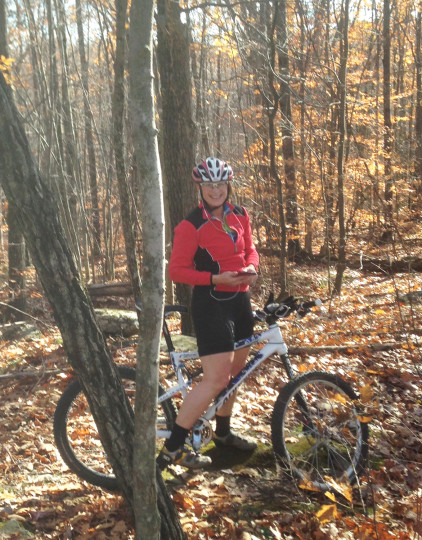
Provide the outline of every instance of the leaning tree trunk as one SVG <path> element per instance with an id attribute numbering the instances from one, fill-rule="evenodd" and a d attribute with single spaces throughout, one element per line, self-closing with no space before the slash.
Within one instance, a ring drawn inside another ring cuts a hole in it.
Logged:
<path id="1" fill-rule="evenodd" d="M 65 349 L 70 362 L 82 384 L 109 460 L 118 478 L 126 501 L 132 506 L 133 413 L 104 338 L 98 326 L 91 302 L 82 284 L 57 214 L 57 202 L 34 163 L 28 141 L 10 91 L 1 72 L 0 75 L 0 179 L 9 204 L 19 209 L 18 220 L 39 277 L 52 308 L 56 322 L 61 332 Z"/>

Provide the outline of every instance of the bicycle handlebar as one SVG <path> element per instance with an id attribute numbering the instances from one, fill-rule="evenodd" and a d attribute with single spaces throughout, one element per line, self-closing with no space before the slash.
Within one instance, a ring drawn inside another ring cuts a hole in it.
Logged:
<path id="1" fill-rule="evenodd" d="M 269 298 L 263 310 L 255 310 L 254 315 L 255 319 L 261 322 L 265 321 L 269 324 L 273 324 L 279 319 L 288 317 L 291 313 L 295 312 L 301 318 L 310 312 L 312 307 L 323 305 L 321 299 L 316 299 L 311 301 L 301 302 L 297 299 L 291 296 L 283 300 L 282 303 L 275 303 L 273 300 L 273 294 L 271 293 Z"/>

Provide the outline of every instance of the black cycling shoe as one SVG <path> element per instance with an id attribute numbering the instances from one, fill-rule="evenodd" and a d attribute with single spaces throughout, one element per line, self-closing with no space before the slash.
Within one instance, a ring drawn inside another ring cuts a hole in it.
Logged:
<path id="1" fill-rule="evenodd" d="M 212 461 L 208 456 L 204 456 L 198 453 L 191 451 L 184 447 L 173 452 L 168 451 L 166 447 L 163 447 L 160 452 L 157 458 L 157 463 L 161 471 L 171 465 L 180 465 L 190 469 L 197 469 L 204 468 L 210 465 Z"/>
<path id="2" fill-rule="evenodd" d="M 237 449 L 243 451 L 251 451 L 257 449 L 257 444 L 252 438 L 242 436 L 230 431 L 226 436 L 220 437 L 214 435 L 213 439 L 216 446 L 228 448 L 229 447 Z"/>

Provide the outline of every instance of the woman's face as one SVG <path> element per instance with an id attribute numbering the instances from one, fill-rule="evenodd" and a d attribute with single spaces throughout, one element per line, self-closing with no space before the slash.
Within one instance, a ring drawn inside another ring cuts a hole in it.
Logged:
<path id="1" fill-rule="evenodd" d="M 221 181 L 219 182 L 205 182 L 201 184 L 202 197 L 207 204 L 212 208 L 217 208 L 223 205 L 227 198 L 228 190 L 228 182 Z"/>

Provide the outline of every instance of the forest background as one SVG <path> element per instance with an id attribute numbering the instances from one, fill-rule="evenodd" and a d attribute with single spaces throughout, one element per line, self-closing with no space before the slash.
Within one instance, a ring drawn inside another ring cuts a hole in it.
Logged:
<path id="1" fill-rule="evenodd" d="M 181 3 L 158 0 L 156 10 L 156 101 L 167 220 L 167 248 L 171 246 L 171 230 L 196 202 L 189 174 L 194 163 L 208 155 L 219 155 L 233 166 L 235 200 L 248 208 L 258 249 L 263 256 L 261 296 L 271 288 L 280 293 L 302 291 L 294 277 L 295 266 L 306 261 L 325 265 L 323 276 L 316 278 L 326 297 L 342 291 L 345 268 L 380 272 L 384 275 L 420 270 L 420 219 L 422 192 L 422 102 L 421 7 L 412 1 L 356 2 L 253 2 Z M 125 74 L 127 58 L 118 47 L 119 39 L 126 43 L 126 28 L 117 14 L 128 10 L 126 2 L 2 1 L 0 14 L 1 64 L 26 127 L 30 145 L 39 168 L 58 198 L 61 219 L 78 268 L 86 283 L 130 281 L 137 261 L 125 260 L 125 244 L 132 241 L 142 262 L 142 234 L 139 217 L 138 170 L 133 148 Z M 24 244 L 15 218 L 4 200 L 1 209 L 8 228 L 1 227 L 1 249 L 7 269 L 7 294 L 12 293 L 14 306 L 24 313 L 32 308 L 34 290 L 25 283 L 31 276 Z M 412 277 L 398 293 L 421 289 L 417 280 Z M 186 298 L 187 291 L 176 289 L 177 299 Z M 167 286 L 167 301 L 172 301 L 173 287 Z"/>

